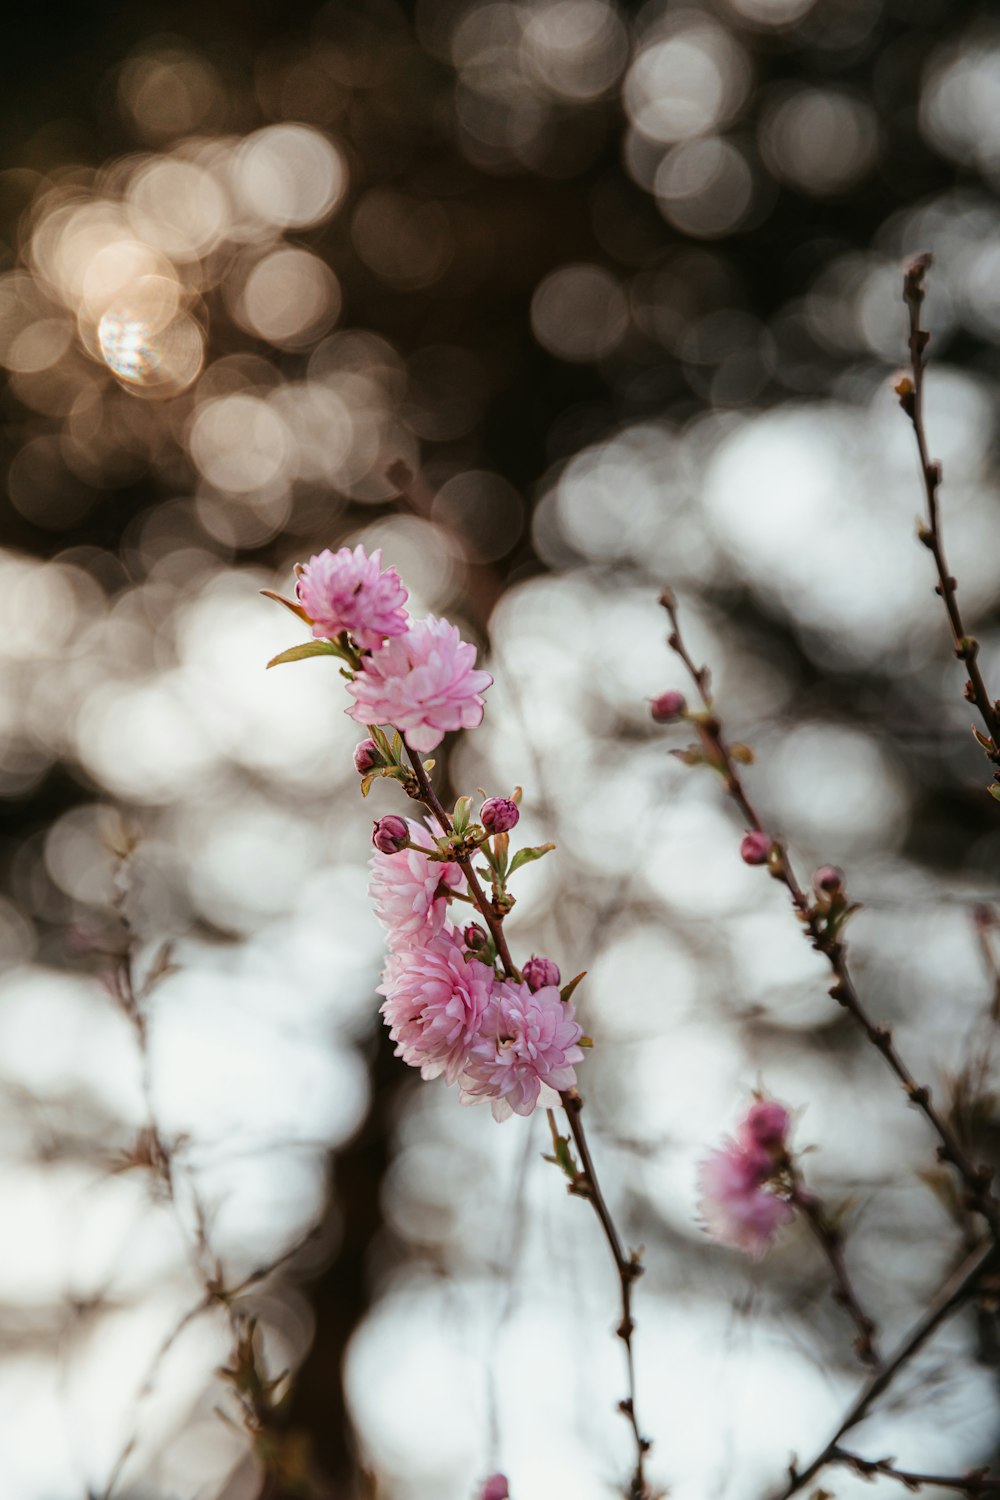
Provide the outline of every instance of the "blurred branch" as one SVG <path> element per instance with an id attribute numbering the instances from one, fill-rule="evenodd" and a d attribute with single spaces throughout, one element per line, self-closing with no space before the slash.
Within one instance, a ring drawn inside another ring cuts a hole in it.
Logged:
<path id="1" fill-rule="evenodd" d="M 705 712 L 691 716 L 703 747 L 695 754 L 720 774 L 727 792 L 740 810 L 748 828 L 769 841 L 768 872 L 786 887 L 794 908 L 814 948 L 825 956 L 836 980 L 828 993 L 844 1008 L 897 1077 L 911 1103 L 921 1111 L 939 1138 L 938 1158 L 950 1164 L 960 1176 L 970 1205 L 987 1221 L 995 1244 L 1000 1244 L 1000 1212 L 990 1187 L 993 1172 L 970 1161 L 953 1127 L 933 1103 L 929 1087 L 918 1084 L 893 1043 L 891 1029 L 873 1021 L 863 1005 L 848 967 L 846 945 L 839 933 L 853 909 L 842 902 L 834 918 L 833 906 L 811 902 L 797 879 L 783 840 L 766 830 L 745 789 L 732 748 L 727 742 L 710 693 L 708 668 L 695 666 L 681 635 L 675 596 L 666 589 L 659 599 L 672 624 L 667 643 L 685 665 L 701 697 Z"/>
<path id="2" fill-rule="evenodd" d="M 932 552 L 938 577 L 935 592 L 943 599 L 953 639 L 955 655 L 966 663 L 968 674 L 964 695 L 977 709 L 986 731 L 985 737 L 975 730 L 976 740 L 997 769 L 991 791 L 1000 799 L 1000 707 L 990 696 L 978 663 L 980 643 L 966 632 L 957 597 L 957 580 L 949 572 L 942 539 L 938 495 L 942 479 L 942 465 L 930 457 L 925 431 L 923 410 L 925 357 L 931 334 L 921 327 L 921 308 L 924 300 L 926 273 L 932 262 L 931 254 L 925 253 L 914 258 L 906 268 L 903 283 L 903 298 L 909 313 L 909 347 L 911 376 L 904 376 L 895 387 L 903 410 L 911 420 L 916 440 L 927 505 L 927 524 L 918 526 L 918 539 Z"/>
<path id="3" fill-rule="evenodd" d="M 973 1470 L 962 1476 L 941 1476 L 903 1470 L 896 1467 L 891 1460 L 867 1460 L 849 1451 L 836 1448 L 830 1455 L 830 1462 L 850 1467 L 863 1478 L 870 1479 L 880 1476 L 890 1477 L 912 1491 L 917 1491 L 926 1486 L 949 1489 L 965 1495 L 975 1495 L 991 1493 L 1000 1494 L 1000 1477 L 990 1477 L 988 1468 Z"/>
<path id="4" fill-rule="evenodd" d="M 997 1248 L 991 1241 L 980 1244 L 961 1264 L 942 1286 L 925 1312 L 914 1325 L 891 1358 L 877 1370 L 848 1410 L 830 1441 L 804 1469 L 798 1470 L 794 1464 L 789 1468 L 789 1481 L 774 1500 L 790 1500 L 828 1464 L 835 1461 L 841 1439 L 864 1419 L 874 1403 L 945 1319 L 960 1307 L 973 1293 L 997 1255 Z"/>
<path id="5" fill-rule="evenodd" d="M 645 1458 L 652 1443 L 642 1435 L 636 1411 L 636 1380 L 633 1348 L 632 1287 L 644 1270 L 638 1253 L 627 1254 L 600 1185 L 581 1116 L 584 1100 L 575 1088 L 562 1092 L 561 1098 L 581 1163 L 580 1169 L 571 1165 L 570 1191 L 590 1201 L 598 1218 L 614 1262 L 619 1281 L 622 1313 L 616 1332 L 626 1348 L 627 1395 L 618 1405 L 632 1429 L 636 1453 L 636 1461 L 628 1492 L 629 1500 L 652 1500 L 645 1477 Z M 486 896 L 469 859 L 458 861 L 477 905 L 491 933 L 505 973 L 514 980 L 518 977 L 503 931 L 503 918 Z M 420 798 L 446 834 L 452 830 L 451 820 L 434 791 L 420 757 L 407 745 L 407 752 L 417 778 Z"/>
<path id="6" fill-rule="evenodd" d="M 835 1297 L 846 1308 L 858 1331 L 854 1346 L 860 1361 L 867 1365 L 877 1365 L 880 1359 L 876 1339 L 877 1330 L 875 1322 L 865 1311 L 854 1288 L 843 1257 L 841 1231 L 827 1216 L 820 1199 L 796 1180 L 791 1200 L 804 1217 L 831 1269 L 836 1283 Z"/>

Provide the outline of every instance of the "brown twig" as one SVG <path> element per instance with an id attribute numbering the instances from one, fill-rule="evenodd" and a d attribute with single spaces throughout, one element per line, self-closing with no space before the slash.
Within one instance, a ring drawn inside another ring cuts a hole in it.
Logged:
<path id="1" fill-rule="evenodd" d="M 925 1486 L 947 1489 L 965 1495 L 1000 1494 L 1000 1477 L 991 1477 L 988 1468 L 972 1470 L 962 1476 L 942 1476 L 903 1470 L 895 1466 L 892 1460 L 868 1460 L 847 1450 L 837 1448 L 831 1453 L 829 1462 L 847 1466 L 866 1479 L 882 1476 L 892 1478 L 914 1492 Z"/>
<path id="2" fill-rule="evenodd" d="M 835 1297 L 847 1310 L 857 1329 L 854 1347 L 860 1361 L 868 1366 L 877 1366 L 880 1358 L 876 1340 L 877 1330 L 875 1322 L 864 1310 L 853 1285 L 843 1257 L 842 1237 L 838 1228 L 830 1222 L 819 1199 L 796 1180 L 791 1200 L 804 1217 L 831 1269 L 836 1283 Z"/>
<path id="3" fill-rule="evenodd" d="M 667 644 L 682 659 L 698 690 L 706 711 L 691 718 L 702 740 L 703 758 L 722 776 L 727 792 L 741 811 L 747 827 L 771 839 L 768 872 L 786 887 L 794 908 L 814 948 L 825 956 L 836 980 L 828 993 L 845 1009 L 899 1080 L 910 1102 L 923 1114 L 939 1138 L 938 1157 L 952 1166 L 962 1179 L 969 1205 L 987 1221 L 995 1243 L 1000 1244 L 1000 1210 L 990 1188 L 992 1171 L 971 1162 L 954 1130 L 934 1105 L 929 1087 L 918 1084 L 894 1045 L 890 1028 L 873 1022 L 863 1005 L 849 970 L 846 947 L 837 924 L 828 919 L 821 905 L 812 903 L 799 883 L 783 841 L 766 830 L 745 789 L 730 746 L 726 741 L 710 695 L 708 669 L 696 667 L 682 639 L 674 595 L 666 589 L 659 600 L 672 622 Z"/>
<path id="4" fill-rule="evenodd" d="M 645 1458 L 652 1444 L 641 1433 L 636 1410 L 636 1380 L 633 1348 L 632 1287 L 644 1269 L 638 1254 L 627 1255 L 601 1188 L 581 1117 L 583 1100 L 577 1089 L 569 1089 L 560 1095 L 581 1164 L 569 1190 L 590 1201 L 599 1221 L 614 1262 L 620 1285 L 622 1316 L 615 1332 L 625 1345 L 628 1395 L 619 1403 L 619 1409 L 629 1421 L 635 1442 L 636 1460 L 628 1492 L 629 1500 L 651 1500 L 645 1477 Z M 458 864 L 465 875 L 474 898 L 489 928 L 505 973 L 512 978 L 518 978 L 503 931 L 503 920 L 487 897 L 469 859 L 459 859 Z M 444 834 L 451 832 L 452 822 L 434 790 L 419 755 L 406 745 L 407 753 L 416 775 L 420 799 L 437 820 Z"/>
<path id="5" fill-rule="evenodd" d="M 942 469 L 940 462 L 930 458 L 925 429 L 923 411 L 925 356 L 930 339 L 930 333 L 921 327 L 921 308 L 924 300 L 926 273 L 932 262 L 932 255 L 925 253 L 914 258 L 906 268 L 903 281 L 903 298 L 909 313 L 909 346 L 911 376 L 905 376 L 895 385 L 901 406 L 911 421 L 914 430 L 927 505 L 927 523 L 918 527 L 918 538 L 933 554 L 938 580 L 935 591 L 943 600 L 953 641 L 955 655 L 967 665 L 968 677 L 964 695 L 977 709 L 986 731 L 985 737 L 975 731 L 977 740 L 994 765 L 1000 769 L 1000 705 L 990 697 L 978 661 L 980 643 L 966 631 L 957 597 L 957 581 L 948 569 L 941 531 L 939 504 Z M 999 770 L 994 783 L 1000 782 Z"/>
<path id="6" fill-rule="evenodd" d="M 848 1410 L 830 1441 L 803 1470 L 790 1466 L 788 1483 L 773 1500 L 790 1500 L 828 1464 L 833 1461 L 842 1438 L 863 1420 L 873 1405 L 943 1321 L 971 1295 L 998 1252 L 991 1240 L 978 1246 L 961 1264 L 940 1289 L 927 1309 L 913 1326 L 893 1355 L 873 1375 Z"/>

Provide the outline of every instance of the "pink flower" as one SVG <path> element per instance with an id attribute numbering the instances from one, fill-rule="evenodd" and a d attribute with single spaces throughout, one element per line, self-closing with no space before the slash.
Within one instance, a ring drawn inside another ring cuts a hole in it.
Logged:
<path id="1" fill-rule="evenodd" d="M 720 1243 L 740 1249 L 755 1259 L 760 1259 L 768 1249 L 779 1228 L 793 1217 L 793 1207 L 764 1186 L 774 1170 L 773 1157 L 764 1147 L 728 1140 L 723 1147 L 713 1152 L 699 1165 L 700 1212 L 707 1232 Z"/>
<path id="2" fill-rule="evenodd" d="M 430 616 L 412 624 L 405 635 L 395 637 L 364 662 L 364 669 L 347 688 L 357 702 L 346 712 L 360 724 L 392 725 L 404 734 L 410 747 L 422 754 L 435 748 L 448 731 L 479 726 L 485 709 L 481 694 L 494 680 L 488 673 L 475 669 L 476 647 L 462 641 L 457 628 L 445 620 Z"/>
<path id="3" fill-rule="evenodd" d="M 751 830 L 742 839 L 740 847 L 740 854 L 745 863 L 752 865 L 759 865 L 767 863 L 773 842 L 769 834 L 759 830 Z"/>
<path id="4" fill-rule="evenodd" d="M 378 548 L 369 558 L 359 544 L 353 551 L 345 547 L 334 553 L 328 549 L 313 557 L 300 570 L 296 588 L 297 598 L 309 617 L 314 638 L 333 638 L 346 630 L 362 649 L 377 650 L 386 636 L 397 637 L 407 630 L 410 618 L 402 607 L 409 595 L 394 567 L 381 571 L 382 551 Z"/>
<path id="5" fill-rule="evenodd" d="M 424 1078 L 433 1078 L 443 1073 L 448 1083 L 456 1081 L 464 1067 L 470 1045 L 476 1036 L 496 982 L 492 968 L 474 959 L 467 961 L 464 948 L 451 933 L 443 933 L 422 945 L 399 949 L 390 953 L 378 992 L 386 997 L 380 1011 L 390 1029 L 390 1038 L 397 1043 L 396 1055 L 412 1066 L 419 1067 Z"/>
<path id="6" fill-rule="evenodd" d="M 481 1098 L 491 1098 L 494 1118 L 500 1121 L 515 1113 L 528 1116 L 540 1102 L 547 1108 L 559 1104 L 558 1092 L 576 1085 L 574 1065 L 584 1057 L 577 1044 L 582 1034 L 571 1003 L 561 1001 L 559 990 L 551 986 L 532 992 L 528 987 L 499 980 L 483 1016 L 480 1031 L 471 1048 L 461 1080 L 462 1102 L 471 1103 Z"/>
<path id="7" fill-rule="evenodd" d="M 770 1152 L 783 1152 L 790 1123 L 789 1111 L 775 1100 L 758 1099 L 750 1108 L 737 1129 L 737 1140 L 747 1149 L 758 1147 Z"/>
<path id="8" fill-rule="evenodd" d="M 501 1473 L 497 1473 L 488 1477 L 483 1483 L 477 1494 L 477 1500 L 509 1500 L 509 1485 L 506 1476 Z"/>
<path id="9" fill-rule="evenodd" d="M 370 864 L 372 880 L 367 891 L 373 901 L 377 917 L 387 930 L 390 949 L 413 945 L 430 939 L 440 933 L 446 917 L 447 899 L 441 892 L 442 887 L 455 890 L 463 884 L 463 875 L 455 863 L 430 860 L 420 849 L 403 849 L 396 853 L 374 852 Z M 433 841 L 424 826 L 412 820 L 405 820 L 410 840 L 430 850 Z"/>

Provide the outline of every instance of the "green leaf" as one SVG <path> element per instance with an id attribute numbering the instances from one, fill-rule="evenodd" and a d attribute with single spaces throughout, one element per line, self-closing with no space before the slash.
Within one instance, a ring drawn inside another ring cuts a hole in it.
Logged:
<path id="1" fill-rule="evenodd" d="M 365 774 L 362 779 L 360 784 L 362 796 L 366 798 L 375 779 L 378 779 L 379 772 L 375 770 Z"/>
<path id="2" fill-rule="evenodd" d="M 502 884 L 510 870 L 509 861 L 509 834 L 505 832 L 494 835 L 493 841 L 494 851 L 494 856 L 491 863 L 496 871 L 498 879 Z"/>
<path id="3" fill-rule="evenodd" d="M 547 843 L 543 845 L 523 848 L 516 853 L 510 863 L 508 873 L 512 874 L 523 865 L 538 859 L 557 847 L 553 843 Z"/>
<path id="4" fill-rule="evenodd" d="M 375 743 L 383 759 L 391 764 L 394 759 L 389 741 L 383 730 L 378 725 L 368 725 L 369 734 Z"/>
<path id="5" fill-rule="evenodd" d="M 342 653 L 333 643 L 324 641 L 310 641 L 290 648 L 278 654 L 267 663 L 267 668 L 316 656 L 329 655 L 342 657 Z"/>
<path id="6" fill-rule="evenodd" d="M 393 736 L 391 744 L 391 748 L 394 760 L 398 762 L 401 760 L 402 752 L 404 747 L 401 735 L 396 731 Z"/>
<path id="7" fill-rule="evenodd" d="M 454 830 L 457 834 L 464 834 L 468 829 L 471 817 L 471 811 L 473 804 L 473 798 L 469 796 L 460 796 L 456 802 L 452 819 Z"/>
<path id="8" fill-rule="evenodd" d="M 285 598 L 272 590 L 265 589 L 260 591 L 262 595 L 282 605 L 300 619 L 303 623 L 311 624 L 309 617 L 303 608 L 298 604 Z"/>
<path id="9" fill-rule="evenodd" d="M 564 1002 L 569 1001 L 575 990 L 581 982 L 586 976 L 587 971 L 582 971 L 560 989 L 560 994 L 561 998 Z"/>

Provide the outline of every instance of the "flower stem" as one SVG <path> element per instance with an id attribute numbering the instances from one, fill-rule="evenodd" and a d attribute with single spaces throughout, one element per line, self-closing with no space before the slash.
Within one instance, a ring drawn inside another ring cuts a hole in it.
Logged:
<path id="1" fill-rule="evenodd" d="M 836 1296 L 851 1316 L 857 1330 L 854 1346 L 861 1363 L 876 1367 L 880 1361 L 876 1341 L 876 1325 L 864 1310 L 855 1291 L 843 1257 L 842 1238 L 838 1230 L 829 1220 L 819 1199 L 796 1180 L 790 1200 L 804 1217 L 829 1264 L 837 1285 Z"/>

